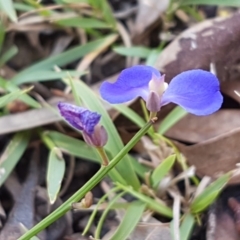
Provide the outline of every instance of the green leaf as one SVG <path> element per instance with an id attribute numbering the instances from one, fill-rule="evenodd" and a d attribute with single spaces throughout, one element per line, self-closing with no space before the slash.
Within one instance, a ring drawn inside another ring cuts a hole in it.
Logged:
<path id="1" fill-rule="evenodd" d="M 58 20 L 53 23 L 55 23 L 61 26 L 68 27 L 86 28 L 93 28 L 99 29 L 110 28 L 112 27 L 108 24 L 95 18 L 87 18 L 77 17 L 73 17 L 71 18 Z"/>
<path id="2" fill-rule="evenodd" d="M 31 86 L 30 88 L 23 90 L 17 90 L 8 94 L 4 95 L 5 96 L 0 97 L 0 108 L 5 106 L 9 103 L 15 100 L 15 99 L 19 98 L 19 96 L 31 90 L 32 88 Z"/>
<path id="3" fill-rule="evenodd" d="M 57 55 L 50 57 L 35 64 L 22 71 L 18 74 L 12 79 L 13 83 L 18 84 L 16 85 L 20 84 L 25 83 L 25 78 L 28 78 L 29 83 L 29 79 L 28 75 L 31 74 L 32 78 L 36 74 L 36 72 L 40 72 L 44 70 L 48 70 L 52 69 L 56 65 L 60 67 L 79 59 L 89 53 L 104 45 L 104 43 L 110 39 L 117 36 L 114 34 L 112 35 L 108 35 L 107 37 L 96 40 L 80 46 L 75 47 L 71 49 Z M 47 78 L 45 75 L 45 79 Z"/>
<path id="4" fill-rule="evenodd" d="M 111 240 L 123 240 L 127 239 L 132 232 L 135 228 L 140 220 L 146 207 L 146 203 L 145 203 L 138 201 L 134 201 L 136 202 L 132 202 L 127 209 L 123 219 L 122 218 L 121 222 L 113 236 L 112 235 Z"/>
<path id="5" fill-rule="evenodd" d="M 220 6 L 224 6 L 239 7 L 240 5 L 240 1 L 238 0 L 226 0 L 228 1 L 224 0 L 181 0 L 180 3 L 180 5 L 211 5 Z"/>
<path id="6" fill-rule="evenodd" d="M 187 114 L 187 111 L 182 108 L 178 106 L 177 106 L 167 115 L 161 123 L 159 127 L 158 132 L 159 133 L 162 135 L 165 133 L 175 124 Z"/>
<path id="7" fill-rule="evenodd" d="M 116 128 L 108 114 L 108 113 L 100 101 L 97 96 L 86 84 L 81 81 L 74 80 L 73 83 L 74 84 L 79 96 L 82 100 L 85 106 L 91 110 L 100 113 L 102 116 L 101 120 L 101 124 L 105 127 L 108 134 L 108 141 L 105 147 L 111 154 L 111 156 L 115 156 L 123 147 L 122 141 L 116 129 Z M 127 154 L 117 165 L 117 169 L 120 174 L 125 181 L 130 185 L 134 187 L 134 189 L 139 189 L 140 185 L 139 181 Z"/>
<path id="8" fill-rule="evenodd" d="M 95 1 L 97 0 L 88 0 L 87 2 L 95 9 L 97 13 L 100 13 L 107 23 L 108 22 L 110 25 L 115 26 L 116 24 L 116 20 L 114 16 L 113 15 L 112 10 L 107 0 Z"/>
<path id="9" fill-rule="evenodd" d="M 155 49 L 151 50 L 151 51 L 147 57 L 146 61 L 146 65 L 150 66 L 154 66 L 158 58 L 160 53 L 161 53 L 162 49 L 161 50 L 159 49 Z"/>
<path id="10" fill-rule="evenodd" d="M 28 131 L 24 131 L 26 132 L 20 132 L 14 135 L 14 136 L 3 153 L 2 154 L 0 158 L 0 186 L 2 186 L 2 185 L 10 174 L 18 162 L 21 158 L 28 145 L 30 137 L 30 132 Z"/>
<path id="11" fill-rule="evenodd" d="M 130 158 L 130 159 L 133 166 L 134 170 L 137 174 L 140 177 L 145 180 L 146 175 L 144 174 L 147 172 L 149 172 L 149 168 L 147 166 L 140 164 L 139 163 L 136 158 L 135 158 L 130 155 L 127 156 Z"/>
<path id="12" fill-rule="evenodd" d="M 156 212 L 164 216 L 169 217 L 171 218 L 172 216 L 172 209 L 171 209 L 161 202 L 155 200 L 147 196 L 132 189 L 132 187 L 125 186 L 120 183 L 116 183 L 116 186 L 127 192 L 138 199 L 147 204 L 147 207 L 155 212 Z"/>
<path id="13" fill-rule="evenodd" d="M 189 213 L 185 215 L 182 223 L 180 227 L 180 239 L 183 240 L 189 240 L 191 236 L 191 233 L 195 223 L 194 216 L 191 214 Z"/>
<path id="14" fill-rule="evenodd" d="M 0 0 L 0 10 L 1 10 L 7 14 L 10 19 L 14 22 L 17 22 L 17 17 L 16 12 L 13 6 L 13 1 L 11 0 Z"/>
<path id="15" fill-rule="evenodd" d="M 36 9 L 34 7 L 23 3 L 19 3 L 15 2 L 14 4 L 13 2 L 14 9 L 18 11 L 25 12 L 31 11 Z"/>
<path id="16" fill-rule="evenodd" d="M 65 161 L 61 154 L 61 153 L 58 148 L 54 147 L 56 148 L 51 149 L 49 156 L 48 162 L 47 173 L 47 190 L 51 205 L 52 204 L 56 201 L 56 199 L 58 194 L 60 190 L 62 181 L 64 176 L 65 170 Z"/>
<path id="17" fill-rule="evenodd" d="M 100 159 L 98 155 L 96 150 L 88 145 L 83 141 L 73 138 L 61 133 L 54 131 L 48 131 L 43 134 L 46 134 L 52 140 L 57 147 L 64 150 L 64 152 L 67 152 L 72 155 L 78 157 L 92 161 L 98 163 L 100 162 Z"/>
<path id="18" fill-rule="evenodd" d="M 159 164 L 157 168 L 155 168 L 151 176 L 151 179 L 153 188 L 157 188 L 162 179 L 165 177 L 170 170 L 174 164 L 175 163 L 176 155 L 174 154 L 175 155 L 171 155 L 165 159 Z"/>
<path id="19" fill-rule="evenodd" d="M 41 106 L 38 102 L 28 95 L 28 94 L 25 93 L 19 96 L 19 100 L 23 101 L 25 103 L 30 106 L 34 108 L 41 108 Z M 0 87 L 1 87 L 6 90 L 10 92 L 21 91 L 21 89 L 20 89 L 10 81 L 8 81 L 0 77 Z"/>
<path id="20" fill-rule="evenodd" d="M 137 46 L 129 47 L 120 46 L 118 47 L 114 47 L 113 50 L 117 53 L 124 56 L 136 57 L 143 58 L 147 58 L 151 52 L 151 49 L 141 46 Z"/>
<path id="21" fill-rule="evenodd" d="M 18 53 L 18 48 L 15 46 L 13 46 L 9 49 L 1 56 L 0 61 L 0 67 L 4 65 L 6 63 L 14 56 Z"/>
<path id="22" fill-rule="evenodd" d="M 84 72 L 79 72 L 70 70 L 66 71 L 57 72 L 50 70 L 36 70 L 38 71 L 28 72 L 22 75 L 21 73 L 14 77 L 11 81 L 12 82 L 15 84 L 19 85 L 25 83 L 29 83 L 43 81 L 47 81 L 58 80 L 69 76 L 69 74 L 72 76 L 79 77 L 85 74 Z"/>
<path id="23" fill-rule="evenodd" d="M 195 214 L 200 212 L 207 208 L 210 204 L 212 204 L 217 197 L 231 178 L 231 173 L 226 173 L 220 177 L 208 186 L 200 195 L 195 198 L 191 204 L 191 212 Z"/>

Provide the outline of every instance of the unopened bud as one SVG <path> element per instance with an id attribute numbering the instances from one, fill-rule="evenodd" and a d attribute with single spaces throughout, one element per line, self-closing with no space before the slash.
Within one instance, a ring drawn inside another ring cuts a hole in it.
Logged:
<path id="1" fill-rule="evenodd" d="M 152 91 L 149 95 L 147 99 L 146 104 L 147 109 L 151 112 L 158 112 L 160 110 L 161 106 L 161 100 L 159 96 L 156 92 Z"/>
<path id="2" fill-rule="evenodd" d="M 98 124 L 94 127 L 94 131 L 92 135 L 88 134 L 84 131 L 83 132 L 83 137 L 86 143 L 92 146 L 97 147 L 102 147 L 107 143 L 108 137 L 107 133 L 105 129 L 102 125 Z"/>

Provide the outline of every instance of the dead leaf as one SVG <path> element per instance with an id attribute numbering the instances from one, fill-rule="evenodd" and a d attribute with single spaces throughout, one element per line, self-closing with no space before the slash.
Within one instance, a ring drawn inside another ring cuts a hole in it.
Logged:
<path id="1" fill-rule="evenodd" d="M 133 240 L 137 239 L 138 240 L 172 240 L 171 234 L 170 232 L 170 228 L 164 224 L 163 224 L 157 220 L 151 217 L 148 221 L 148 222 L 143 223 L 139 223 L 135 230 L 134 231 L 130 236 L 130 239 Z"/>
<path id="2" fill-rule="evenodd" d="M 235 215 L 239 215 L 239 210 L 240 204 L 238 203 L 239 197 L 239 184 L 234 186 L 230 186 L 226 188 L 215 203 L 211 206 L 209 211 L 207 223 L 207 227 L 206 240 L 239 240 L 240 236 L 239 231 L 239 221 Z M 229 203 L 229 199 L 234 199 L 235 204 L 232 207 Z"/>
<path id="3" fill-rule="evenodd" d="M 240 81 L 237 79 L 233 81 L 222 82 L 221 85 L 221 92 L 225 94 L 226 95 L 227 95 L 236 101 L 240 103 L 240 97 L 236 92 L 240 93 Z"/>
<path id="4" fill-rule="evenodd" d="M 178 122 L 169 130 L 166 132 L 166 136 L 173 139 L 185 142 L 192 143 L 196 143 L 204 141 L 213 138 L 237 128 L 240 128 L 240 111 L 232 109 L 225 109 L 227 110 L 222 110 L 215 113 L 211 115 L 205 116 L 197 116 L 190 114 L 188 114 Z"/>
<path id="5" fill-rule="evenodd" d="M 181 34 L 162 51 L 155 65 L 161 71 L 166 73 L 166 79 L 168 82 L 176 75 L 186 70 L 199 68 L 208 70 L 211 62 L 215 64 L 218 76 L 222 81 L 229 80 L 232 71 L 231 70 L 235 63 L 239 62 L 240 56 L 240 50 L 239 46 L 240 38 L 240 12 L 238 12 L 226 18 L 219 17 L 210 20 L 206 20 L 189 28 Z"/>
<path id="6" fill-rule="evenodd" d="M 196 166 L 196 171 L 199 176 L 210 176 L 214 178 L 220 174 L 225 173 L 236 168 L 236 164 L 240 162 L 240 150 L 239 146 L 240 132 L 240 127 L 231 131 L 216 137 L 195 145 L 191 146 L 186 146 L 182 144 L 176 143 L 177 146 L 180 150 L 185 156 L 190 165 Z M 240 179 L 239 175 L 231 179 L 231 183 L 239 183 Z"/>

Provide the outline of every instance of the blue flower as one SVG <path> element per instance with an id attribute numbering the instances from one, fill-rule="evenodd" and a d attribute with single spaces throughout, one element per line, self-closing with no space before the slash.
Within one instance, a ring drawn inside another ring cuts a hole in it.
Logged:
<path id="1" fill-rule="evenodd" d="M 80 107 L 70 104 L 62 102 L 60 102 L 57 104 L 61 114 L 68 123 L 75 128 L 81 131 L 82 131 L 83 137 L 86 143 L 87 143 L 92 146 L 99 147 L 101 147 L 105 145 L 107 141 L 107 133 L 104 127 L 101 125 L 99 123 L 101 116 L 100 114 L 91 111 L 82 107 Z"/>
<path id="2" fill-rule="evenodd" d="M 190 113 L 197 115 L 207 115 L 216 111 L 221 107 L 223 100 L 220 90 L 219 82 L 216 76 L 209 72 L 200 69 L 187 71 L 183 72 L 172 79 L 169 85 L 164 81 L 164 74 L 162 77 L 157 70 L 149 66 L 138 65 L 126 69 L 121 72 L 116 82 L 114 83 L 110 83 L 106 81 L 100 86 L 100 93 L 103 99 L 113 104 L 127 102 L 141 96 L 146 102 L 146 106 L 151 112 L 155 112 L 159 111 L 161 107 L 171 102 L 179 105 Z"/>

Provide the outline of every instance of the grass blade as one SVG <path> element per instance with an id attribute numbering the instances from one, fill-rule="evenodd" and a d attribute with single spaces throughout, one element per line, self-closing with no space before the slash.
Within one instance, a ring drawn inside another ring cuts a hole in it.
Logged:
<path id="1" fill-rule="evenodd" d="M 15 99 L 19 98 L 19 96 L 31 90 L 32 88 L 31 86 L 30 88 L 23 90 L 17 90 L 13 92 L 7 94 L 2 97 L 0 97 L 0 108 L 5 106 L 9 103 L 15 100 Z"/>
<path id="2" fill-rule="evenodd" d="M 13 46 L 5 52 L 1 57 L 0 62 L 0 67 L 4 65 L 6 63 L 13 57 L 18 53 L 18 48 L 15 46 Z"/>
<path id="3" fill-rule="evenodd" d="M 117 53 L 124 56 L 136 57 L 143 58 L 147 58 L 151 52 L 151 49 L 141 46 L 126 47 L 122 46 L 117 46 L 119 47 L 114 47 L 113 50 Z"/>
<path id="4" fill-rule="evenodd" d="M 111 38 L 116 35 L 114 34 L 115 35 L 110 35 L 104 38 L 99 39 L 88 43 L 84 45 L 78 46 L 59 54 L 48 58 L 33 65 L 22 71 L 18 74 L 12 79 L 13 83 L 17 84 L 17 85 L 25 82 L 25 78 L 30 74 L 35 75 L 37 71 L 47 70 L 51 70 L 56 65 L 60 67 L 79 59 L 89 53 L 100 47 L 103 44 L 110 38 Z"/>
<path id="5" fill-rule="evenodd" d="M 194 199 L 191 205 L 191 212 L 194 213 L 198 213 L 202 211 L 207 208 L 210 204 L 212 204 L 217 197 L 231 178 L 231 173 L 226 173 L 220 177 L 212 183 L 198 196 Z"/>
<path id="6" fill-rule="evenodd" d="M 0 158 L 0 186 L 2 186 L 2 185 L 10 174 L 18 162 L 21 158 L 28 145 L 28 143 L 30 138 L 30 134 L 29 130 L 24 132 L 20 132 L 14 135 L 14 136 L 3 153 Z"/>
<path id="7" fill-rule="evenodd" d="M 181 225 L 180 230 L 180 239 L 183 240 L 189 240 L 191 236 L 191 233 L 195 223 L 194 216 L 191 214 L 189 213 L 184 216 L 184 219 Z"/>
<path id="8" fill-rule="evenodd" d="M 155 168 L 151 176 L 151 179 L 153 188 L 157 188 L 160 182 L 167 174 L 170 170 L 174 164 L 175 162 L 176 156 L 175 154 L 168 157 L 161 162 L 157 168 Z"/>
<path id="9" fill-rule="evenodd" d="M 14 77 L 11 81 L 12 82 L 17 85 L 23 84 L 25 83 L 29 83 L 41 81 L 46 81 L 57 80 L 69 76 L 69 74 L 76 77 L 79 77 L 85 74 L 84 72 L 80 72 L 69 70 L 71 71 L 65 71 L 57 72 L 50 70 L 36 70 L 38 71 L 28 72 L 22 75 L 21 73 Z"/>
<path id="10" fill-rule="evenodd" d="M 0 77 L 0 87 L 1 87 L 9 92 L 20 91 L 22 90 L 19 88 L 10 81 L 8 81 Z M 19 100 L 23 101 L 25 103 L 30 106 L 34 108 L 41 108 L 41 106 L 38 102 L 28 95 L 28 94 L 25 93 L 19 96 Z"/>
<path id="11" fill-rule="evenodd" d="M 130 235 L 137 225 L 141 218 L 144 211 L 146 207 L 146 203 L 145 203 L 138 201 L 134 201 L 136 202 L 132 202 L 127 209 L 123 219 L 122 220 L 116 231 L 112 237 L 111 240 L 123 240 L 127 239 L 129 235 Z"/>
<path id="12" fill-rule="evenodd" d="M 171 218 L 172 216 L 172 209 L 171 209 L 161 202 L 159 201 L 157 201 L 132 189 L 131 187 L 125 186 L 119 183 L 116 183 L 116 186 L 129 193 L 133 196 L 137 198 L 141 201 L 147 204 L 147 207 L 155 212 L 156 212 L 164 216 L 169 217 Z"/>
<path id="13" fill-rule="evenodd" d="M 55 21 L 55 23 L 61 26 L 68 27 L 86 28 L 95 29 L 105 29 L 110 28 L 112 27 L 108 24 L 95 18 L 88 18 L 76 17 L 72 17 L 74 18 L 63 19 Z"/>

